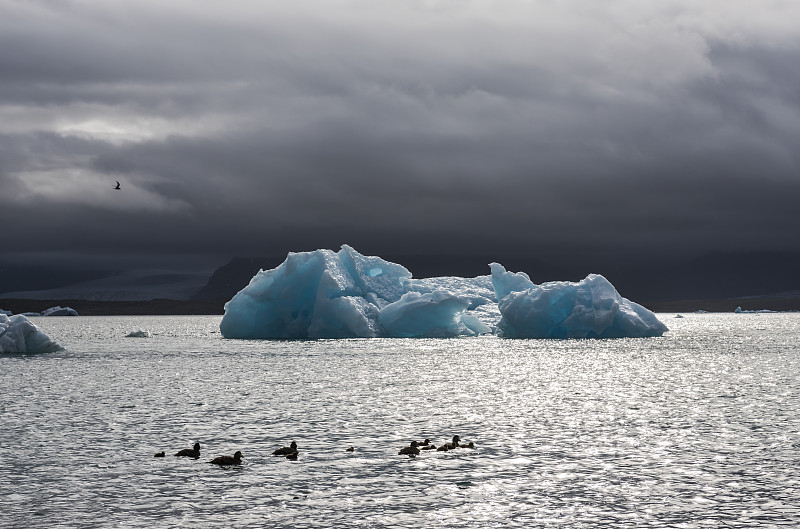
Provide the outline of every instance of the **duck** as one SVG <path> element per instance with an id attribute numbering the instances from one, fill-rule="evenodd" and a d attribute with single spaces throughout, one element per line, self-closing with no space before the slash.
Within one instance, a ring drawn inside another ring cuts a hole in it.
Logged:
<path id="1" fill-rule="evenodd" d="M 120 190 L 121 188 L 120 184 L 117 180 L 116 182 L 116 185 L 114 187 L 115 190 Z"/>
<path id="2" fill-rule="evenodd" d="M 400 455 L 417 455 L 421 452 L 418 447 L 417 441 L 412 441 L 410 445 L 401 449 L 399 452 Z"/>
<path id="3" fill-rule="evenodd" d="M 162 451 L 155 454 L 154 453 L 154 457 L 165 457 L 165 453 L 166 452 Z"/>
<path id="4" fill-rule="evenodd" d="M 289 447 L 286 446 L 278 449 L 271 454 L 276 456 L 280 455 L 287 456 L 298 451 L 296 442 L 292 441 Z"/>
<path id="5" fill-rule="evenodd" d="M 346 451 L 350 452 L 354 452 L 354 450 L 355 450 L 353 446 L 351 446 L 347 448 Z"/>
<path id="6" fill-rule="evenodd" d="M 470 441 L 467 445 L 459 445 L 460 448 L 470 449 L 474 449 L 475 447 L 474 442 Z"/>
<path id="7" fill-rule="evenodd" d="M 180 457 L 191 457 L 197 459 L 200 457 L 200 443 L 195 443 L 192 449 L 185 449 L 181 450 L 174 455 Z"/>
<path id="8" fill-rule="evenodd" d="M 214 464 L 221 466 L 237 465 L 241 464 L 242 455 L 241 451 L 236 451 L 233 456 L 219 456 L 208 462 Z"/>
<path id="9" fill-rule="evenodd" d="M 454 435 L 451 443 L 445 443 L 436 450 L 439 451 L 446 451 L 454 449 L 459 447 L 460 436 Z"/>
<path id="10" fill-rule="evenodd" d="M 430 440 L 426 438 L 423 442 L 419 443 L 417 443 L 417 447 L 421 450 L 433 450 L 437 449 L 436 445 L 430 443 Z"/>

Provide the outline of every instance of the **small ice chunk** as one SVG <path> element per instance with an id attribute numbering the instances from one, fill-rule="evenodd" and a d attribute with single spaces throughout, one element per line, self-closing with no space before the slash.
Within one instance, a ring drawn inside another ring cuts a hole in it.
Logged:
<path id="1" fill-rule="evenodd" d="M 4 314 L 0 314 L 0 353 L 41 353 L 52 352 L 62 349 L 59 345 L 50 339 L 46 334 L 41 331 L 24 315 L 20 315 L 8 316 Z"/>
<path id="2" fill-rule="evenodd" d="M 153 335 L 150 331 L 146 330 L 140 330 L 142 329 L 138 330 L 134 330 L 130 332 L 126 335 L 126 337 L 131 338 L 149 338 Z"/>

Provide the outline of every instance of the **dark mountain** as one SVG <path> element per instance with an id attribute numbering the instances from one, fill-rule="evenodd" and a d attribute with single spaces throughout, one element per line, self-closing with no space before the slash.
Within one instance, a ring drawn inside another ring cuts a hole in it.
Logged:
<path id="1" fill-rule="evenodd" d="M 61 267 L 56 264 L 35 266 L 4 264 L 0 263 L 0 294 L 6 292 L 43 290 L 57 288 L 82 282 L 105 278 L 116 273 L 110 270 L 80 270 Z"/>
<path id="2" fill-rule="evenodd" d="M 270 269 L 276 267 L 285 260 L 285 256 L 281 257 L 243 257 L 235 258 L 213 272 L 206 285 L 191 298 L 197 300 L 219 299 L 228 300 L 248 284 L 254 275 L 261 269 Z"/>

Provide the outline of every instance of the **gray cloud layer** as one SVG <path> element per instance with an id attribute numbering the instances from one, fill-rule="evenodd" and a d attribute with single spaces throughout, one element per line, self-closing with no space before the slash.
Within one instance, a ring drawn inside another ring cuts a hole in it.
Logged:
<path id="1" fill-rule="evenodd" d="M 464 250 L 531 255 L 550 261 L 690 255 L 712 250 L 800 250 L 798 139 L 800 135 L 800 35 L 790 21 L 800 20 L 800 5 L 792 2 L 694 1 L 527 2 L 453 1 L 382 2 L 352 1 L 265 3 L 30 1 L 0 0 L 0 212 L 15 228 L 5 230 L 3 253 L 18 255 L 42 252 L 163 256 L 261 254 L 350 244 L 366 252 L 450 252 Z M 123 183 L 122 193 L 110 189 L 116 179 Z"/>

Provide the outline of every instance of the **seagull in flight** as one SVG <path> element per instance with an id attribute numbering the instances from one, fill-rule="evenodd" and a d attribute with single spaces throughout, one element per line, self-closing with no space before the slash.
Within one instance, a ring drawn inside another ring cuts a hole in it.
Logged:
<path id="1" fill-rule="evenodd" d="M 116 182 L 116 187 L 115 185 L 114 189 L 119 190 L 121 189 L 120 184 L 117 180 Z"/>

